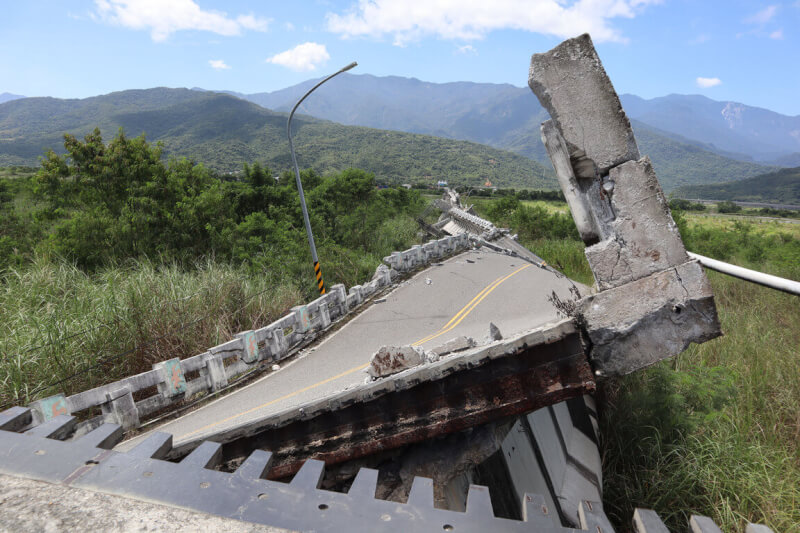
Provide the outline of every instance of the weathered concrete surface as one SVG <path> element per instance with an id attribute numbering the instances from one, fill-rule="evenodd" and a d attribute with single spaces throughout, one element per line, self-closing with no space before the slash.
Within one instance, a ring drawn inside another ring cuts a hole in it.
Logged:
<path id="1" fill-rule="evenodd" d="M 638 161 L 630 161 L 611 169 L 608 177 L 614 188 L 610 194 L 611 204 L 616 217 L 611 224 L 612 236 L 586 249 L 586 255 L 600 290 L 617 287 L 689 260 L 677 227 L 671 216 L 666 199 L 659 184 L 649 158 L 645 156 Z"/>
<path id="2" fill-rule="evenodd" d="M 511 422 L 491 423 L 450 435 L 442 439 L 428 441 L 410 446 L 403 455 L 396 459 L 397 468 L 384 472 L 383 478 L 379 480 L 376 497 L 404 503 L 408 497 L 414 478 L 419 476 L 434 479 L 434 504 L 439 508 L 464 511 L 466 502 L 466 490 L 462 495 L 455 491 L 447 491 L 447 485 L 457 477 L 474 468 L 499 449 L 511 426 Z"/>
<path id="3" fill-rule="evenodd" d="M 597 177 L 585 178 L 580 180 L 576 177 L 572 167 L 569 150 L 563 137 L 558 131 L 552 120 L 546 120 L 541 127 L 541 137 L 555 170 L 561 188 L 563 192 L 582 240 L 588 244 L 596 243 L 607 234 L 596 214 L 596 210 L 589 205 L 592 185 L 598 181 Z"/>
<path id="4" fill-rule="evenodd" d="M 411 346 L 383 346 L 373 355 L 369 365 L 366 370 L 370 377 L 375 378 L 388 376 L 419 365 L 426 361 L 426 356 L 425 352 L 422 348 Z"/>
<path id="5" fill-rule="evenodd" d="M 626 374 L 680 352 L 692 342 L 703 342 L 721 334 L 710 286 L 699 264 L 690 262 L 649 158 L 640 158 L 631 127 L 588 35 L 583 35 L 563 42 L 548 53 L 533 55 L 531 65 L 529 85 L 553 119 L 542 124 L 542 137 L 582 238 L 587 245 L 586 255 L 600 293 L 576 302 L 569 313 L 578 317 L 592 343 L 590 354 L 595 369 L 601 374 Z"/>
<path id="6" fill-rule="evenodd" d="M 59 485 L 0 474 L 0 530 L 20 532 L 102 531 L 107 532 L 131 532 L 158 531 L 162 532 L 211 531 L 227 533 L 256 532 L 288 532 L 289 530 L 250 523 L 187 510 Z"/>
<path id="7" fill-rule="evenodd" d="M 588 33 L 578 37 L 567 40 L 548 52 L 532 56 L 529 78 L 529 85 L 555 122 L 566 142 L 576 176 L 587 178 L 605 175 L 610 168 L 627 161 L 639 159 L 639 151 L 629 121 L 622 108 L 618 97 L 601 63 Z"/>
<path id="8" fill-rule="evenodd" d="M 462 336 L 451 339 L 442 345 L 434 348 L 431 351 L 434 355 L 439 356 L 461 351 L 475 347 L 477 344 L 473 338 L 465 336 Z"/>
<path id="9" fill-rule="evenodd" d="M 581 300 L 579 312 L 593 346 L 590 353 L 594 369 L 604 375 L 625 374 L 681 352 L 692 342 L 701 343 L 719 336 L 721 332 L 710 285 L 698 261 L 690 261 L 619 287 L 589 296 Z"/>

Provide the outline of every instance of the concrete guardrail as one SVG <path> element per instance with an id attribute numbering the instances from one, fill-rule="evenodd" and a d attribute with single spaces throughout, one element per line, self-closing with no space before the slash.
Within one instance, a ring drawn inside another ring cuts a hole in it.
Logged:
<path id="1" fill-rule="evenodd" d="M 154 364 L 152 370 L 125 378 L 118 381 L 68 396 L 59 394 L 30 403 L 35 424 L 40 424 L 58 416 L 85 412 L 99 407 L 102 413 L 77 424 L 76 434 L 83 434 L 105 423 L 116 423 L 127 429 L 139 427 L 143 419 L 170 406 L 205 393 L 212 393 L 227 387 L 232 380 L 248 371 L 258 362 L 278 362 L 292 355 L 296 350 L 310 342 L 335 321 L 350 313 L 375 293 L 391 285 L 400 275 L 470 247 L 471 243 L 467 234 L 435 240 L 386 257 L 369 283 L 351 287 L 348 292 L 343 284 L 334 285 L 329 292 L 306 305 L 294 307 L 289 314 L 262 328 L 237 333 L 234 338 L 203 353 L 181 360 L 176 358 Z M 153 394 L 140 398 L 151 388 Z"/>

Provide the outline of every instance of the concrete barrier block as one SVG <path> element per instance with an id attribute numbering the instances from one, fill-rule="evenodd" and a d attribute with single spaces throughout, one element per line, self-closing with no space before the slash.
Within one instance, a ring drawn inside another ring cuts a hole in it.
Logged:
<path id="1" fill-rule="evenodd" d="M 228 385 L 228 381 L 223 360 L 222 358 L 213 354 L 207 352 L 201 355 L 205 364 L 201 369 L 201 375 L 205 377 L 208 388 L 213 392 L 220 390 Z"/>
<path id="2" fill-rule="evenodd" d="M 349 301 L 351 296 L 356 305 L 360 304 L 363 300 L 362 292 L 362 288 L 359 284 L 351 287 L 348 296 Z"/>
<path id="3" fill-rule="evenodd" d="M 258 340 L 254 331 L 251 330 L 235 334 L 235 338 L 240 339 L 241 343 L 241 359 L 248 363 L 253 363 L 259 360 Z"/>
<path id="4" fill-rule="evenodd" d="M 180 359 L 175 358 L 166 361 L 154 364 L 152 369 L 157 370 L 161 373 L 162 381 L 158 383 L 157 387 L 160 394 L 167 398 L 173 398 L 181 395 L 185 393 L 187 388 L 186 380 L 182 369 Z"/>
<path id="5" fill-rule="evenodd" d="M 605 175 L 610 168 L 630 160 L 639 160 L 640 154 L 629 121 L 622 108 L 618 97 L 605 71 L 588 34 L 567 40 L 548 52 L 532 55 L 529 79 L 529 85 L 551 117 L 566 142 L 573 168 L 577 177 L 586 178 Z"/>
<path id="6" fill-rule="evenodd" d="M 311 327 L 310 314 L 307 306 L 296 306 L 292 308 L 295 319 L 294 331 L 296 332 L 303 333 L 307 332 Z"/>
<path id="7" fill-rule="evenodd" d="M 674 268 L 656 273 L 636 281 L 583 298 L 579 303 L 579 312 L 593 346 L 590 355 L 595 369 L 602 375 L 623 375 L 648 366 L 660 360 L 680 353 L 692 342 L 701 343 L 719 336 L 721 332 L 710 285 L 698 261 L 690 261 Z"/>
<path id="8" fill-rule="evenodd" d="M 421 245 L 414 245 L 411 249 L 413 253 L 413 262 L 414 266 L 421 265 L 425 263 L 425 256 Z"/>
<path id="9" fill-rule="evenodd" d="M 124 387 L 111 392 L 106 393 L 106 402 L 101 405 L 102 414 L 106 422 L 116 423 L 126 429 L 138 427 L 140 423 L 138 410 L 135 404 L 131 389 Z"/>
<path id="10" fill-rule="evenodd" d="M 273 327 L 270 331 L 270 335 L 267 340 L 267 345 L 269 346 L 270 354 L 272 360 L 280 360 L 287 354 L 288 348 L 284 332 L 282 327 Z"/>
<path id="11" fill-rule="evenodd" d="M 326 298 L 320 305 L 318 310 L 319 318 L 319 328 L 323 330 L 330 326 L 331 322 L 332 322 L 330 314 L 329 303 L 330 298 Z"/>
<path id="12" fill-rule="evenodd" d="M 64 394 L 58 394 L 53 396 L 32 402 L 28 407 L 32 410 L 34 419 L 38 423 L 45 422 L 60 415 L 67 415 L 71 414 Z"/>

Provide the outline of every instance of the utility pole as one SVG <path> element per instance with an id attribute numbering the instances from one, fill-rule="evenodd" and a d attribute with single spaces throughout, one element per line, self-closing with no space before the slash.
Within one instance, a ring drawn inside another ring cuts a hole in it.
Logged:
<path id="1" fill-rule="evenodd" d="M 287 124 L 287 133 L 289 144 L 301 205 L 306 230 L 312 257 L 314 271 L 319 293 L 324 295 L 326 292 L 320 266 L 310 222 L 299 171 L 293 144 L 291 132 L 291 123 L 294 113 L 302 102 L 316 89 L 324 83 L 337 75 L 349 70 L 357 66 L 357 62 L 353 62 L 322 80 L 313 87 L 300 98 L 293 108 L 289 116 Z"/>

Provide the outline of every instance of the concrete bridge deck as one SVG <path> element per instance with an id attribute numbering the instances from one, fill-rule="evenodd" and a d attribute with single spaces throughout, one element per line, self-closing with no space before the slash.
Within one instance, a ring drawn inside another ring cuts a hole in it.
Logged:
<path id="1" fill-rule="evenodd" d="M 556 311 L 547 299 L 554 290 L 563 300 L 569 297 L 570 280 L 517 258 L 481 249 L 463 253 L 422 271 L 393 290 L 379 303 L 375 303 L 337 331 L 278 370 L 245 387 L 155 429 L 173 434 L 175 444 L 204 437 L 211 437 L 218 432 L 268 416 L 364 382 L 366 375 L 364 371 L 372 355 L 383 345 L 416 345 L 428 349 L 436 347 L 455 337 L 465 335 L 485 343 L 490 321 L 494 323 L 506 337 L 556 319 Z M 145 434 L 119 444 L 118 449 L 128 449 L 143 438 Z"/>

